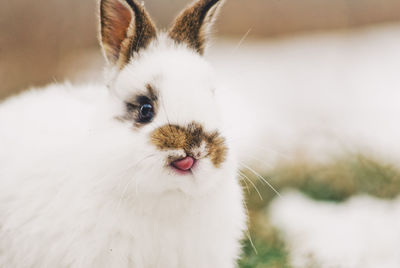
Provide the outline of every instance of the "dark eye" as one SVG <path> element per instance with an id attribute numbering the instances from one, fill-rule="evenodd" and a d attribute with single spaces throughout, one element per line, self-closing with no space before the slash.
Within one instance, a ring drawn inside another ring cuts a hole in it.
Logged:
<path id="1" fill-rule="evenodd" d="M 151 122 L 154 116 L 154 110 L 152 105 L 147 103 L 145 104 L 140 105 L 139 110 L 139 116 L 138 121 L 141 123 L 146 123 Z"/>

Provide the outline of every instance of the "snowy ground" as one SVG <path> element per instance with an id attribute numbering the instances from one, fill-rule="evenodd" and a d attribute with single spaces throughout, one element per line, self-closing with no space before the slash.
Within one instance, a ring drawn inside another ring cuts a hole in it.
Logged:
<path id="1" fill-rule="evenodd" d="M 229 114 L 235 114 L 234 119 L 230 126 L 235 130 L 241 149 L 241 155 L 250 158 L 263 159 L 264 164 L 291 157 L 297 152 L 313 159 L 323 160 L 341 152 L 361 152 L 396 162 L 400 157 L 400 126 L 399 122 L 400 110 L 400 25 L 391 25 L 346 32 L 314 35 L 270 41 L 245 41 L 238 48 L 234 42 L 225 41 L 214 44 L 209 57 L 227 86 L 227 91 L 236 93 L 239 104 L 232 102 L 232 98 L 227 98 L 227 103 L 232 103 Z"/>
<path id="2" fill-rule="evenodd" d="M 385 201 L 365 196 L 355 197 L 342 204 L 315 202 L 298 193 L 290 192 L 277 199 L 272 203 L 270 211 L 270 218 L 275 226 L 281 230 L 286 243 L 289 247 L 292 265 L 296 268 L 318 267 L 327 268 L 400 268 L 400 198 L 393 201 Z"/>

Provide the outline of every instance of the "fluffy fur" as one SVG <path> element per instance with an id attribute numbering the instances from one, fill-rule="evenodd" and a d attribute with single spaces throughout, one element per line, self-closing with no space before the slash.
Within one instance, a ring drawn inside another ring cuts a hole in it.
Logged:
<path id="1" fill-rule="evenodd" d="M 216 168 L 207 157 L 200 159 L 192 174 L 180 176 L 164 163 L 167 157 L 185 152 L 159 150 L 151 141 L 151 132 L 167 124 L 182 125 L 197 121 L 208 132 L 216 131 L 225 136 L 219 114 L 213 71 L 200 55 L 186 45 L 177 43 L 162 33 L 154 40 L 120 71 L 112 72 L 108 85 L 94 84 L 84 86 L 52 85 L 44 89 L 35 89 L 5 101 L 0 108 L 0 267 L 126 267 L 147 268 L 206 267 L 231 268 L 236 266 L 236 260 L 240 252 L 240 241 L 245 224 L 241 190 L 236 174 L 236 165 L 232 148 L 228 141 L 225 161 Z M 149 83 L 158 91 L 159 105 L 156 118 L 150 123 L 137 128 L 133 121 L 119 119 L 126 113 L 126 100 L 145 90 Z M 207 150 L 203 147 L 196 150 Z"/>

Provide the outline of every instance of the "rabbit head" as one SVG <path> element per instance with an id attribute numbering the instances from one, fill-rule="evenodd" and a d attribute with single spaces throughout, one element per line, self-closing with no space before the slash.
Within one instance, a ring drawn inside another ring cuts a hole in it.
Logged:
<path id="1" fill-rule="evenodd" d="M 232 179 L 234 173 L 233 162 L 226 138 L 222 134 L 218 103 L 216 99 L 216 84 L 213 70 L 202 57 L 207 41 L 209 31 L 223 1 L 213 0 L 200 0 L 192 4 L 179 15 L 168 32 L 158 32 L 143 6 L 135 0 L 101 0 L 101 43 L 112 74 L 108 86 L 117 98 L 118 111 L 115 117 L 123 127 L 128 128 L 135 145 L 130 149 L 135 151 L 137 164 L 135 173 L 143 174 L 135 176 L 141 191 L 153 193 L 177 190 L 193 194 L 207 192 L 225 179 Z"/>

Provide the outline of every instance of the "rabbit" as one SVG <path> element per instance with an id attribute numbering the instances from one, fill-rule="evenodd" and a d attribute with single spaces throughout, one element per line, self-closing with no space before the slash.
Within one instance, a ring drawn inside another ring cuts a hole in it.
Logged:
<path id="1" fill-rule="evenodd" d="M 39 89 L 33 89 L 4 101 L 0 106 L 0 267 L 67 267 L 202 268 L 234 268 L 241 253 L 241 242 L 247 219 L 243 204 L 242 189 L 238 178 L 236 157 L 222 118 L 217 78 L 211 66 L 203 57 L 209 38 L 209 33 L 223 2 L 218 0 L 199 0 L 189 5 L 177 18 L 169 31 L 158 31 L 143 6 L 135 0 L 100 0 L 100 41 L 107 63 L 105 84 L 100 81 L 88 85 L 55 84 Z"/>

